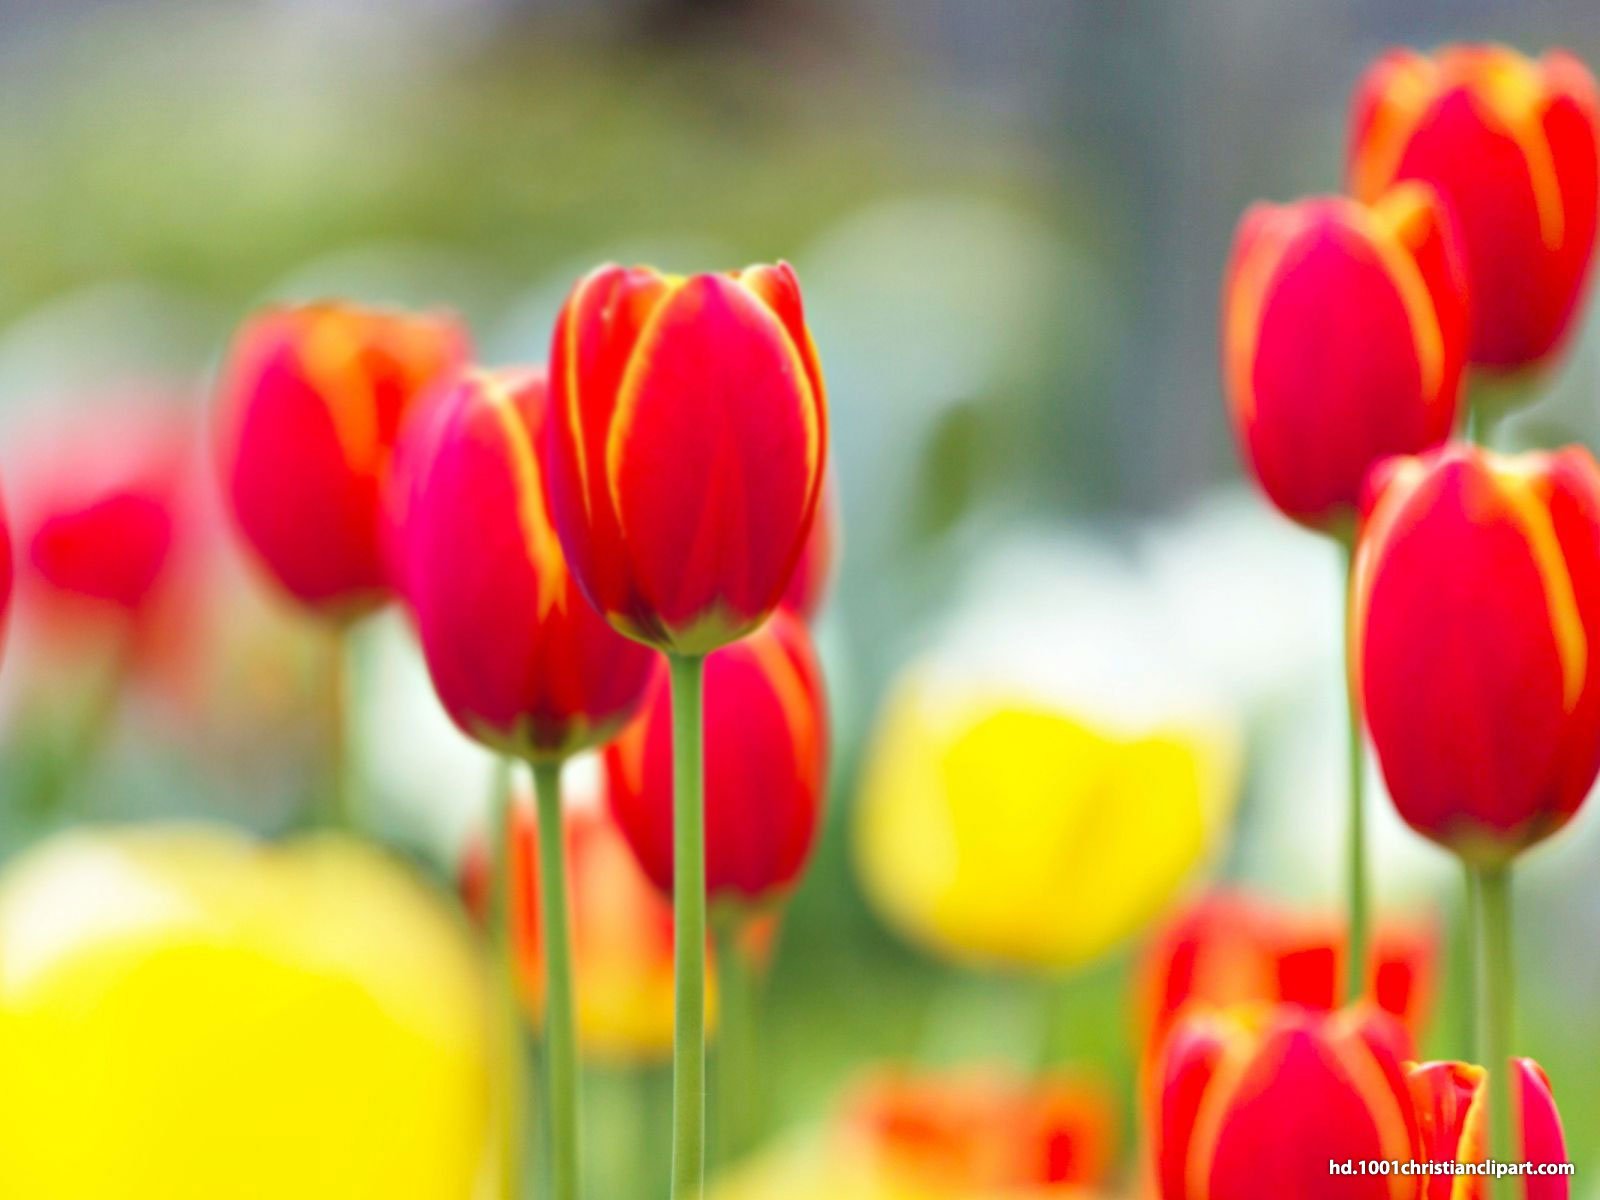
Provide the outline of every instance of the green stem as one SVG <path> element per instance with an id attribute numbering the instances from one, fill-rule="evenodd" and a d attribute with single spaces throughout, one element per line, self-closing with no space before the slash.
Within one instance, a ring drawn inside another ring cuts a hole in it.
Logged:
<path id="1" fill-rule="evenodd" d="M 1349 937 L 1346 976 L 1346 994 L 1351 1003 L 1361 1000 L 1367 991 L 1370 919 L 1364 794 L 1365 774 L 1365 754 L 1361 711 L 1353 673 L 1349 669 L 1350 657 L 1360 649 L 1352 646 L 1354 589 L 1353 574 L 1355 540 L 1353 535 L 1345 540 L 1344 616 L 1345 668 L 1347 712 L 1347 779 L 1348 783 L 1347 836 L 1347 885 Z"/>
<path id="2" fill-rule="evenodd" d="M 1513 1141 L 1514 1110 L 1512 1096 L 1511 1038 L 1514 1020 L 1513 965 L 1510 867 L 1476 868 L 1479 889 L 1478 966 L 1481 1045 L 1490 1082 L 1491 1157 L 1500 1162 L 1509 1162 L 1522 1156 Z M 1493 1192 L 1496 1197 L 1510 1196 L 1512 1188 L 1507 1179 L 1496 1179 Z"/>
<path id="3" fill-rule="evenodd" d="M 351 636 L 346 625 L 341 624 L 335 628 L 329 639 L 326 665 L 328 764 L 328 777 L 325 785 L 321 823 L 328 829 L 353 831 L 356 825 L 351 690 Z"/>
<path id="4" fill-rule="evenodd" d="M 1464 954 L 1466 987 L 1462 993 L 1463 1023 L 1463 1044 L 1466 1048 L 1465 1055 L 1471 1061 L 1483 1063 L 1487 1050 L 1481 1039 L 1481 1018 L 1477 996 L 1481 956 L 1478 944 L 1479 932 L 1482 921 L 1482 897 L 1480 876 L 1476 868 L 1466 865 L 1465 870 L 1466 893 Z"/>
<path id="5" fill-rule="evenodd" d="M 718 986 L 717 1065 L 719 1163 L 727 1165 L 751 1150 L 760 1136 L 761 1102 L 758 1086 L 758 1039 L 760 972 L 748 946 L 749 916 L 741 910 L 730 907 L 713 921 Z"/>
<path id="6" fill-rule="evenodd" d="M 674 771 L 674 875 L 675 1005 L 672 1200 L 699 1200 L 703 1192 L 706 1091 L 705 1080 L 705 978 L 706 912 L 702 742 L 703 657 L 669 655 Z"/>
<path id="7" fill-rule="evenodd" d="M 491 866 L 489 923 L 493 966 L 493 1013 L 497 1037 L 496 1060 L 501 1069 L 498 1139 L 501 1200 L 524 1200 L 524 1139 L 526 1102 L 527 1034 L 522 1012 L 514 918 L 515 887 L 513 878 L 511 766 L 504 758 L 496 766 L 489 827 Z"/>
<path id="8" fill-rule="evenodd" d="M 570 918 L 565 863 L 560 777 L 561 762 L 540 762 L 532 764 L 537 806 L 541 937 L 545 976 L 546 1103 L 551 1161 L 552 1197 L 556 1200 L 579 1200 L 580 1190 L 579 1077 Z"/>

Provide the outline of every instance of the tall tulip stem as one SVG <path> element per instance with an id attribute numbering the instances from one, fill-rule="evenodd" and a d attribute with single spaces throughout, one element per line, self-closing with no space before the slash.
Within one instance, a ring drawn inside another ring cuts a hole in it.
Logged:
<path id="1" fill-rule="evenodd" d="M 1364 790 L 1365 778 L 1365 752 L 1360 704 L 1353 673 L 1349 668 L 1350 658 L 1359 649 L 1350 644 L 1354 629 L 1354 579 L 1355 537 L 1353 533 L 1345 540 L 1344 603 L 1345 680 L 1347 711 L 1347 776 L 1348 798 L 1347 855 L 1347 889 L 1349 933 L 1346 990 L 1349 1001 L 1360 1001 L 1367 988 L 1370 922 Z"/>
<path id="2" fill-rule="evenodd" d="M 732 1162 L 751 1149 L 759 1133 L 761 1110 L 758 1088 L 758 1034 L 761 974 L 750 939 L 752 917 L 740 908 L 719 910 L 713 923 L 718 987 L 717 1066 L 719 1162 Z"/>
<path id="3" fill-rule="evenodd" d="M 675 1005 L 672 1200 L 699 1200 L 703 1191 L 706 1094 L 705 1071 L 705 992 L 707 908 L 705 882 L 705 825 L 703 795 L 703 657 L 669 655 L 672 721 L 674 790 L 674 845 Z"/>
<path id="4" fill-rule="evenodd" d="M 327 777 L 324 794 L 323 823 L 327 828 L 349 832 L 356 826 L 355 769 L 352 722 L 351 635 L 347 625 L 341 623 L 332 632 L 328 640 L 326 670 L 327 708 Z"/>
<path id="5" fill-rule="evenodd" d="M 1514 1017 L 1512 922 L 1509 866 L 1474 869 L 1478 879 L 1478 1009 L 1481 1025 L 1480 1046 L 1490 1078 L 1491 1157 L 1500 1162 L 1509 1162 L 1521 1153 L 1514 1146 L 1512 1135 L 1514 1110 L 1512 1096 L 1511 1039 Z M 1494 1195 L 1509 1196 L 1512 1188 L 1505 1179 L 1496 1179 Z"/>
<path id="6" fill-rule="evenodd" d="M 579 1108 L 580 1077 L 578 1063 L 574 973 L 564 842 L 559 761 L 539 761 L 532 764 L 537 811 L 541 932 L 545 978 L 546 1099 L 553 1200 L 577 1200 L 581 1195 Z"/>
<path id="7" fill-rule="evenodd" d="M 500 1200 L 525 1200 L 525 1157 L 524 1151 L 526 1100 L 527 1034 L 520 1001 L 516 940 L 513 914 L 512 797 L 510 761 L 503 759 L 496 764 L 492 787 L 489 839 L 491 858 L 489 921 L 493 973 L 493 1006 L 496 1057 L 500 1068 L 499 1142 Z"/>

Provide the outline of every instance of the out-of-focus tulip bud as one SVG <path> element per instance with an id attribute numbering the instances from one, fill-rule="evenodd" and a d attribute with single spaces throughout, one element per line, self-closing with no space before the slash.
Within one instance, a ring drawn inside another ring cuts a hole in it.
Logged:
<path id="1" fill-rule="evenodd" d="M 1364 479 L 1373 464 L 1392 454 L 1421 452 L 1446 440 L 1455 423 L 1468 333 L 1461 257 L 1445 209 L 1426 185 L 1407 184 L 1375 198 L 1371 205 L 1340 198 L 1317 198 L 1286 205 L 1256 205 L 1242 218 L 1224 281 L 1222 357 L 1229 411 L 1243 455 L 1267 497 L 1291 519 L 1325 530 L 1348 529 L 1355 516 Z"/>
<path id="2" fill-rule="evenodd" d="M 857 814 L 855 855 L 866 894 L 887 920 L 908 938 L 953 959 L 1063 970 L 1093 960 L 1155 919 L 1217 842 L 1233 805 L 1237 772 L 1235 747 L 1222 730 L 1185 720 L 1133 734 L 1028 696 L 946 681 L 924 673 L 908 677 L 890 701 L 870 755 Z"/>
<path id="3" fill-rule="evenodd" d="M 665 1062 L 672 1050 L 674 995 L 673 919 L 670 903 L 659 895 L 640 870 L 618 829 L 594 796 L 579 793 L 563 808 L 572 917 L 578 1029 L 582 1052 L 596 1060 L 621 1063 Z M 535 1024 L 543 1019 L 543 978 L 537 882 L 537 830 L 530 803 L 512 805 L 513 928 L 522 993 Z M 481 922 L 487 909 L 489 872 L 487 846 L 481 837 L 469 845 L 461 869 L 461 888 L 466 905 Z"/>
<path id="4" fill-rule="evenodd" d="M 1355 563 L 1351 664 L 1389 793 L 1406 822 L 1480 867 L 1501 864 L 1563 826 L 1586 797 L 1600 766 L 1600 469 L 1585 449 L 1507 457 L 1461 445 L 1421 459 L 1396 460 L 1376 475 Z"/>
<path id="5" fill-rule="evenodd" d="M 406 505 L 400 574 L 435 690 L 461 730 L 503 752 L 531 759 L 563 758 L 607 739 L 630 717 L 642 698 L 657 656 L 611 629 L 576 588 L 549 517 L 544 475 L 537 452 L 550 415 L 543 370 L 466 372 L 402 436 L 398 455 L 411 475 L 395 484 L 410 495 L 390 499 Z"/>
<path id="6" fill-rule="evenodd" d="M 1420 1160 L 1435 1163 L 1478 1163 L 1488 1158 L 1488 1109 L 1490 1090 L 1487 1073 L 1482 1067 L 1456 1062 L 1437 1062 L 1415 1065 L 1408 1074 L 1420 1132 Z M 1554 1165 L 1568 1162 L 1560 1118 L 1548 1080 L 1541 1068 L 1529 1058 L 1513 1060 L 1516 1103 L 1521 1131 L 1516 1161 Z M 1488 1180 L 1477 1176 L 1436 1175 L 1425 1177 L 1417 1200 L 1484 1200 L 1490 1194 Z M 1570 1193 L 1570 1178 L 1557 1174 L 1538 1174 L 1521 1180 L 1514 1193 L 1529 1200 L 1567 1200 Z"/>
<path id="7" fill-rule="evenodd" d="M 220 381 L 218 443 L 225 491 L 237 524 L 267 570 L 300 603 L 334 617 L 349 617 L 381 602 L 388 590 L 381 513 L 393 446 L 406 413 L 423 392 L 461 367 L 469 355 L 467 333 L 453 318 L 365 309 L 339 303 L 270 309 L 249 320 L 238 333 Z"/>
<path id="8" fill-rule="evenodd" d="M 790 890 L 810 857 L 826 797 L 828 746 L 824 683 L 806 628 L 796 617 L 779 612 L 761 630 L 707 657 L 704 729 L 707 894 L 757 905 Z M 604 751 L 610 808 L 649 878 L 666 892 L 673 881 L 671 701 L 664 672 L 658 673 L 642 714 Z"/>
<path id="9" fill-rule="evenodd" d="M 1596 233 L 1600 102 L 1593 77 L 1574 56 L 1557 50 L 1535 62 L 1503 46 L 1451 46 L 1430 57 L 1407 50 L 1392 50 L 1372 66 L 1355 91 L 1349 159 L 1349 186 L 1356 197 L 1372 201 L 1399 179 L 1431 183 L 1452 210 L 1463 246 L 1471 305 L 1471 362 L 1506 371 L 1535 365 L 1555 351 L 1574 321 L 1591 263 Z"/>
<path id="10" fill-rule="evenodd" d="M 837 489 L 830 475 L 826 481 L 809 534 L 780 606 L 810 623 L 817 615 L 825 601 L 836 570 L 840 541 Z"/>
<path id="11" fill-rule="evenodd" d="M 463 926 L 415 876 L 369 848 L 333 838 L 269 848 L 211 828 L 146 828 L 136 831 L 68 835 L 13 864 L 0 884 L 0 1044 L 7 1086 L 0 1088 L 0 1195 L 65 1200 L 207 1200 L 214 1197 L 429 1200 L 472 1195 L 487 1152 L 489 1089 L 481 975 Z"/>
<path id="12" fill-rule="evenodd" d="M 798 280 L 782 263 L 723 275 L 665 276 L 646 268 L 601 267 L 578 283 L 559 316 L 552 345 L 551 388 L 556 413 L 551 463 L 555 520 L 574 571 L 590 600 L 620 631 L 670 652 L 699 655 L 735 640 L 757 626 L 781 600 L 812 523 L 824 475 L 828 423 L 822 374 L 804 318 Z"/>
<path id="13" fill-rule="evenodd" d="M 916 1076 L 894 1071 L 865 1081 L 846 1096 L 825 1134 L 825 1145 L 758 1159 L 713 1193 L 717 1200 L 808 1200 L 819 1195 L 868 1200 L 1059 1200 L 1088 1197 L 1104 1182 L 1114 1158 L 1115 1140 L 1111 1101 L 1098 1087 L 1059 1075 L 1025 1083 L 998 1071 L 970 1070 L 938 1076 Z"/>
<path id="14" fill-rule="evenodd" d="M 3 500 L 0 500 L 0 650 L 4 647 L 5 636 L 8 628 L 14 577 L 12 541 L 10 523 Z"/>
<path id="15" fill-rule="evenodd" d="M 1297 911 L 1242 892 L 1221 891 L 1209 894 L 1183 912 L 1153 940 L 1140 969 L 1141 1031 L 1148 1064 L 1158 1057 L 1170 1028 L 1181 1015 L 1195 1008 L 1226 1009 L 1253 1004 L 1297 1004 L 1316 1011 L 1330 1012 L 1342 1004 L 1347 938 L 1342 919 Z M 1440 934 L 1432 921 L 1380 919 L 1375 930 L 1368 994 L 1378 1009 L 1399 1020 L 1413 1037 L 1419 1036 L 1429 1011 Z"/>
<path id="16" fill-rule="evenodd" d="M 1330 1164 L 1352 1160 L 1411 1160 L 1417 1156 L 1418 1130 L 1403 1064 L 1410 1046 L 1399 1025 L 1384 1015 L 1347 1010 L 1332 1015 L 1286 1005 L 1266 1010 L 1193 1013 L 1174 1026 L 1161 1067 L 1155 1125 L 1157 1176 L 1162 1200 L 1282 1200 L 1286 1197 L 1340 1196 L 1360 1200 L 1413 1200 L 1417 1184 L 1414 1176 L 1330 1175 Z"/>

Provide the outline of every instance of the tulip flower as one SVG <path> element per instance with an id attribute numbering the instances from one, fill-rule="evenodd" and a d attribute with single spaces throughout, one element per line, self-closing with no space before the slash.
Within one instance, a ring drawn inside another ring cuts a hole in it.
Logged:
<path id="1" fill-rule="evenodd" d="M 700 1196 L 703 1183 L 704 1042 L 703 937 L 705 915 L 701 733 L 703 656 L 756 629 L 780 602 L 810 530 L 824 480 L 827 434 L 825 393 L 795 274 L 782 263 L 720 275 L 666 276 L 647 268 L 601 267 L 577 283 L 558 317 L 552 345 L 551 388 L 556 415 L 549 447 L 554 521 L 575 576 L 592 603 L 619 631 L 665 651 L 671 668 L 678 949 L 678 1047 L 675 1057 L 673 1200 Z"/>
<path id="2" fill-rule="evenodd" d="M 861 1082 L 844 1098 L 825 1131 L 823 1144 L 770 1155 L 731 1176 L 715 1194 L 718 1200 L 808 1200 L 822 1195 L 867 1200 L 1073 1200 L 1093 1194 L 1105 1182 L 1114 1159 L 1115 1141 L 1111 1100 L 1092 1084 L 1057 1074 L 1027 1083 L 993 1069 L 968 1069 L 935 1076 L 886 1071 Z"/>
<path id="3" fill-rule="evenodd" d="M 8 625 L 14 577 L 14 569 L 10 525 L 3 502 L 0 502 L 0 647 L 3 647 L 5 635 Z"/>
<path id="4" fill-rule="evenodd" d="M 1355 517 L 1364 479 L 1373 464 L 1395 453 L 1414 453 L 1443 443 L 1454 427 L 1466 346 L 1466 306 L 1461 259 L 1447 214 L 1430 188 L 1411 183 L 1374 198 L 1370 205 L 1339 198 L 1310 199 L 1283 206 L 1256 204 L 1242 218 L 1224 283 L 1223 370 L 1230 414 L 1244 455 L 1263 491 L 1289 518 L 1324 531 L 1348 530 Z"/>
<path id="5" fill-rule="evenodd" d="M 1423 458 L 1398 460 L 1377 477 L 1357 556 L 1352 663 L 1380 764 L 1397 810 L 1414 829 L 1479 865 L 1498 866 L 1562 827 L 1584 801 L 1600 765 L 1600 470 L 1585 449 L 1506 457 L 1462 445 Z"/>
<path id="6" fill-rule="evenodd" d="M 655 1063 L 670 1057 L 673 1023 L 673 931 L 671 907 L 643 874 L 613 820 L 594 796 L 581 796 L 565 807 L 564 842 L 572 895 L 573 949 L 579 1039 L 585 1054 L 597 1061 L 620 1064 Z M 512 916 L 519 988 L 531 1020 L 543 1020 L 545 992 L 539 913 L 537 831 L 530 805 L 518 803 L 511 807 Z M 469 910 L 482 922 L 487 922 L 491 880 L 488 842 L 481 838 L 471 842 L 462 864 L 461 889 Z"/>
<path id="7" fill-rule="evenodd" d="M 753 630 L 781 600 L 809 532 L 822 488 L 828 428 L 821 370 L 804 319 L 798 281 L 786 263 L 722 275 L 664 276 L 646 268 L 601 267 L 578 284 L 559 316 L 552 348 L 551 385 L 556 410 L 551 465 L 555 518 L 573 570 L 596 608 L 624 633 L 679 655 L 702 655 Z"/>
<path id="8" fill-rule="evenodd" d="M 1216 844 L 1234 802 L 1236 777 L 1235 747 L 1219 730 L 1186 720 L 1133 733 L 1022 694 L 970 686 L 924 673 L 911 675 L 892 697 L 869 755 L 855 828 L 858 869 L 868 898 L 897 930 L 919 944 L 954 960 L 1061 970 L 1093 961 L 1156 918 Z"/>
<path id="9" fill-rule="evenodd" d="M 436 691 L 453 720 L 467 735 L 518 758 L 558 760 L 606 740 L 633 714 L 644 694 L 655 660 L 649 650 L 613 631 L 583 598 L 570 574 L 548 515 L 544 475 L 537 453 L 550 417 L 544 371 L 467 372 L 440 393 L 426 419 L 407 428 L 397 453 L 418 465 L 400 520 L 405 594 Z"/>
<path id="10" fill-rule="evenodd" d="M 707 697 L 705 712 L 706 887 L 711 900 L 753 907 L 769 904 L 793 887 L 810 856 L 821 819 L 827 780 L 827 718 L 822 674 L 807 632 L 798 619 L 781 612 L 754 634 L 709 656 L 706 665 Z M 648 877 L 666 893 L 673 887 L 671 716 L 666 678 L 658 673 L 641 714 L 604 752 L 610 809 Z"/>
<path id="11" fill-rule="evenodd" d="M 1408 1078 L 1419 1121 L 1420 1160 L 1433 1163 L 1481 1163 L 1488 1157 L 1486 1112 L 1488 1101 L 1487 1073 L 1481 1067 L 1455 1062 L 1434 1062 L 1411 1067 Z M 1518 1059 L 1512 1064 L 1515 1072 L 1519 1136 L 1514 1161 L 1550 1166 L 1568 1162 L 1560 1118 L 1547 1076 L 1531 1059 Z M 1424 1178 L 1417 1200 L 1482 1200 L 1490 1194 L 1489 1181 L 1479 1175 L 1437 1175 Z M 1571 1185 L 1566 1175 L 1541 1173 L 1527 1177 L 1517 1191 L 1528 1200 L 1568 1200 Z"/>
<path id="12" fill-rule="evenodd" d="M 1415 1200 L 1416 1179 L 1408 1176 L 1331 1175 L 1330 1164 L 1354 1160 L 1412 1160 L 1418 1156 L 1418 1126 L 1403 1065 L 1410 1048 L 1398 1024 L 1380 1014 L 1350 1010 L 1329 1014 L 1288 1005 L 1242 1012 L 1198 1011 L 1180 1020 L 1171 1033 L 1160 1069 L 1154 1127 L 1156 1168 L 1161 1200 L 1281 1200 L 1286 1197 L 1337 1197 L 1355 1200 Z"/>
<path id="13" fill-rule="evenodd" d="M 556 1194 L 564 1200 L 578 1195 L 577 1050 L 561 828 L 560 769 L 565 759 L 614 735 L 641 701 L 655 661 L 650 650 L 613 630 L 579 594 L 551 521 L 539 451 L 551 418 L 544 371 L 465 372 L 425 406 L 400 439 L 401 476 L 390 484 L 391 566 L 402 583 L 436 691 L 456 724 L 471 737 L 534 764 L 544 879 L 548 893 L 543 913 L 549 1000 L 546 1010 L 549 1098 L 556 1163 Z M 498 905 L 495 926 L 502 956 L 512 954 L 505 913 Z M 503 1016 L 512 1042 L 520 1028 L 502 994 Z M 503 870 L 497 872 L 502 900 L 509 904 L 513 893 Z M 522 1169 L 508 1140 L 506 1171 L 514 1176 Z M 496 835 L 503 833 L 504 813 L 495 815 Z M 496 862 L 506 868 L 505 850 L 497 845 Z"/>
<path id="14" fill-rule="evenodd" d="M 1156 1061 L 1171 1026 L 1188 1010 L 1289 1003 L 1325 1013 L 1337 1009 L 1347 991 L 1343 978 L 1349 969 L 1347 932 L 1340 921 L 1319 914 L 1298 912 L 1243 892 L 1217 891 L 1202 898 L 1177 916 L 1150 944 L 1140 969 L 1141 1023 L 1146 1063 Z M 1398 1020 L 1414 1038 L 1420 1035 L 1428 1013 L 1439 948 L 1437 930 L 1427 921 L 1391 919 L 1377 923 L 1365 992 L 1379 1010 Z"/>
<path id="15" fill-rule="evenodd" d="M 475 1195 L 486 1146 L 488 1094 L 481 974 L 461 924 L 416 874 L 371 849 L 334 836 L 265 846 L 216 828 L 148 827 L 64 835 L 10 864 L 0 883 L 0 1037 L 6 1084 L 0 1091 L 0 1195 L 55 1200 L 271 1200 L 275 1198 L 427 1200 Z"/>
<path id="16" fill-rule="evenodd" d="M 382 501 L 394 443 L 407 412 L 426 390 L 464 365 L 468 352 L 467 332 L 451 317 L 383 311 L 333 303 L 268 309 L 250 318 L 237 334 L 219 383 L 218 443 L 225 491 L 238 526 L 265 568 L 289 595 L 311 610 L 337 619 L 355 615 L 381 602 L 389 586 L 382 545 Z"/>
<path id="17" fill-rule="evenodd" d="M 1358 200 L 1374 201 L 1397 181 L 1418 180 L 1433 185 L 1451 210 L 1461 236 L 1471 303 L 1470 360 L 1500 373 L 1539 366 L 1559 348 L 1577 315 L 1593 257 L 1597 215 L 1597 145 L 1600 141 L 1600 100 L 1593 77 L 1575 56 L 1556 50 L 1536 62 L 1502 46 L 1449 46 L 1431 57 L 1400 49 L 1385 54 L 1368 71 L 1355 91 L 1348 163 L 1349 186 Z"/>
<path id="18" fill-rule="evenodd" d="M 1467 864 L 1477 931 L 1483 1052 L 1491 1065 L 1509 1060 L 1513 1021 L 1510 868 L 1517 854 L 1561 828 L 1583 802 L 1600 770 L 1600 518 L 1600 468 L 1585 449 L 1507 457 L 1462 445 L 1419 459 L 1395 460 L 1375 480 L 1358 552 L 1353 592 L 1352 669 L 1389 791 L 1400 814 L 1412 827 L 1455 852 Z M 1495 1072 L 1496 1112 L 1510 1109 L 1505 1072 Z M 1496 1128 L 1494 1153 L 1505 1156 L 1509 1126 Z"/>

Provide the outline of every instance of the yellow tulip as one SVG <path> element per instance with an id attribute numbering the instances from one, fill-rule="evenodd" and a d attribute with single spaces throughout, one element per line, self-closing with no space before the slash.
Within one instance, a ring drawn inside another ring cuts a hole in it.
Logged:
<path id="1" fill-rule="evenodd" d="M 858 868 L 867 894 L 888 922 L 909 939 L 941 955 L 964 962 L 1057 969 L 1080 966 L 1106 953 L 1156 919 L 1215 846 L 1235 800 L 1238 754 L 1227 726 L 1185 718 L 1129 732 L 1028 693 L 956 683 L 923 670 L 908 677 L 892 696 L 870 753 L 855 827 Z"/>
<path id="2" fill-rule="evenodd" d="M 463 923 L 415 877 L 376 851 L 333 836 L 268 848 L 219 829 L 190 826 L 64 835 L 17 862 L 0 881 L 0 1196 L 47 1200 L 468 1200 L 484 1170 L 489 1094 L 483 997 L 478 965 Z"/>

